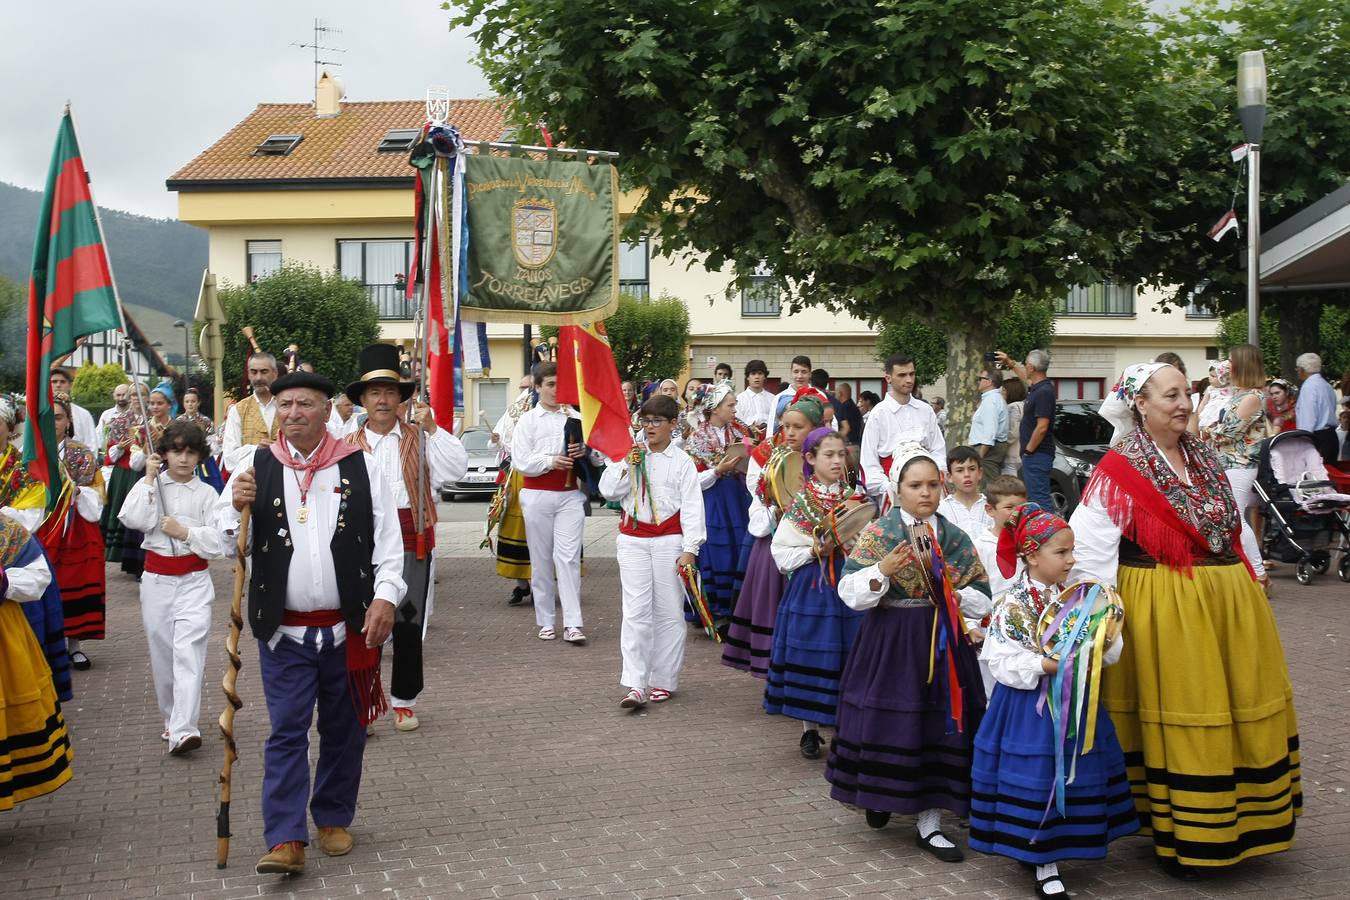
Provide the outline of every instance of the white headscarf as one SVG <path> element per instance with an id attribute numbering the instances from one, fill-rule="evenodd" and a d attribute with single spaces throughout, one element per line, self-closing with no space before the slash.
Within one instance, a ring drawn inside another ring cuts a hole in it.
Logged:
<path id="1" fill-rule="evenodd" d="M 1099 414 L 1113 425 L 1115 429 L 1111 439 L 1113 446 L 1135 429 L 1136 425 L 1133 414 L 1136 399 L 1139 392 L 1152 376 L 1161 369 L 1168 367 L 1169 364 L 1150 362 L 1135 364 L 1127 367 L 1116 384 L 1104 399 L 1099 409 Z"/>
<path id="2" fill-rule="evenodd" d="M 899 489 L 901 474 L 909 463 L 915 459 L 922 458 L 930 460 L 938 469 L 940 476 L 942 471 L 941 466 L 931 452 L 916 442 L 903 442 L 895 449 L 892 455 L 892 462 L 888 478 L 887 494 L 891 507 L 900 508 Z"/>
<path id="3" fill-rule="evenodd" d="M 710 413 L 718 407 L 728 395 L 734 394 L 734 386 L 728 381 L 724 380 L 702 388 L 703 393 L 702 404 L 705 413 Z"/>
<path id="4" fill-rule="evenodd" d="M 0 394 L 0 419 L 6 422 L 12 430 L 16 426 L 16 410 L 11 398 Z M 0 446 L 0 451 L 4 448 Z"/>

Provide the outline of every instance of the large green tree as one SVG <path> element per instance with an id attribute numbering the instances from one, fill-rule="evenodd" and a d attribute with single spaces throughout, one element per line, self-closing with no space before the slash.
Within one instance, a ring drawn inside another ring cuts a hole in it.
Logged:
<path id="1" fill-rule="evenodd" d="M 250 285 L 228 285 L 218 293 L 228 323 L 223 327 L 224 349 L 223 375 L 227 389 L 240 385 L 250 347 L 241 329 L 250 325 L 261 348 L 279 357 L 291 341 L 299 345 L 301 358 L 313 362 L 317 373 L 328 376 L 341 388 L 356 377 L 359 351 L 379 338 L 379 319 L 363 285 L 334 273 L 294 263 L 284 263 L 277 272 Z"/>
<path id="2" fill-rule="evenodd" d="M 660 231 L 662 253 L 699 252 L 715 270 L 730 261 L 744 274 L 767 262 L 791 303 L 843 309 L 880 323 L 912 316 L 948 333 L 954 407 L 975 405 L 974 377 L 1006 305 L 1017 295 L 1040 298 L 1113 275 L 1136 257 L 1154 221 L 1155 197 L 1169 178 L 1171 123 L 1186 91 L 1163 76 L 1143 3 L 1127 0 L 840 0 L 827 3 L 745 0 L 589 2 L 585 0 L 461 0 L 451 21 L 475 28 L 479 64 L 496 90 L 515 99 L 519 123 L 545 122 L 569 145 L 618 150 L 625 179 L 645 192 L 634 223 Z"/>
<path id="3" fill-rule="evenodd" d="M 658 299 L 636 297 L 624 294 L 620 296 L 618 307 L 604 322 L 620 378 L 637 382 L 639 388 L 646 382 L 666 378 L 680 372 L 686 364 L 690 332 L 688 310 L 684 302 L 666 295 Z M 541 336 L 545 338 L 557 337 L 559 327 L 546 325 L 541 328 Z"/>
<path id="4" fill-rule="evenodd" d="M 1167 193 L 1148 261 L 1154 272 L 1139 271 L 1141 278 L 1174 290 L 1174 301 L 1183 304 L 1195 296 L 1221 313 L 1245 308 L 1245 183 L 1226 151 L 1244 139 L 1235 108 L 1236 63 L 1242 50 L 1264 50 L 1269 82 L 1268 114 L 1262 141 L 1262 231 L 1267 230 L 1350 180 L 1350 18 L 1345 5 L 1318 0 L 1190 0 L 1182 8 L 1157 13 L 1156 19 L 1167 76 L 1186 88 L 1191 98 L 1173 136 L 1176 178 Z M 1281 358 L 1267 360 L 1271 368 L 1291 373 L 1296 354 L 1311 350 L 1334 356 L 1335 344 L 1350 340 L 1342 329 L 1329 344 L 1318 331 L 1324 306 L 1350 306 L 1350 292 L 1263 293 L 1262 303 L 1276 312 Z M 1236 189 L 1236 207 L 1244 227 L 1241 241 L 1230 236 L 1217 244 L 1206 237 L 1205 231 L 1228 207 Z"/>

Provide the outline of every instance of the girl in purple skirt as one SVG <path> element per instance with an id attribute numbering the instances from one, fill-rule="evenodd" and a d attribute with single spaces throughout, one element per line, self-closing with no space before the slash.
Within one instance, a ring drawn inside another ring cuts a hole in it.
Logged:
<path id="1" fill-rule="evenodd" d="M 783 456 L 793 451 L 801 452 L 804 439 L 811 430 L 819 426 L 823 417 L 823 404 L 816 396 L 805 396 L 788 407 L 781 417 L 776 434 L 782 437 L 766 454 L 760 450 L 767 445 L 762 443 L 751 456 L 745 483 L 751 495 L 748 530 L 753 539 L 746 559 L 744 579 L 724 639 L 723 665 L 749 672 L 757 678 L 766 678 L 773 641 L 773 629 L 785 579 L 772 557 L 771 546 L 773 535 L 783 511 L 774 505 L 764 473 L 774 471 Z"/>
<path id="2" fill-rule="evenodd" d="M 941 810 L 969 815 L 973 740 L 986 706 L 977 655 L 963 628 L 962 612 L 989 606 L 988 580 L 968 536 L 935 512 L 942 495 L 942 478 L 936 460 L 918 444 L 897 447 L 890 473 L 891 511 L 863 531 L 847 561 L 838 587 L 841 600 L 853 609 L 868 610 L 842 674 L 835 736 L 830 749 L 826 772 L 834 799 L 865 809 L 868 825 L 881 829 L 895 812 L 917 816 L 916 845 L 944 862 L 961 862 L 964 854 L 940 829 Z"/>

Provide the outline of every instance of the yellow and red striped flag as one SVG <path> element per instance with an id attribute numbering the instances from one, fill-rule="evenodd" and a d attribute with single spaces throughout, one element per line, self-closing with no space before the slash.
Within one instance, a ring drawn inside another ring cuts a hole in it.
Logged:
<path id="1" fill-rule="evenodd" d="M 601 322 L 560 326 L 558 353 L 558 402 L 576 406 L 581 414 L 584 437 L 587 445 L 615 461 L 624 457 L 633 445 L 630 418 L 613 354 Z"/>

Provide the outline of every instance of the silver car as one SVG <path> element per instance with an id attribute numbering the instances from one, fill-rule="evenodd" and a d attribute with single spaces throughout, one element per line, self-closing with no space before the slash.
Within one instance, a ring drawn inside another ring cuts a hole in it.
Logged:
<path id="1" fill-rule="evenodd" d="M 464 431 L 460 439 L 467 453 L 468 462 L 466 474 L 459 480 L 440 485 L 441 498 L 448 502 L 455 502 L 456 495 L 465 494 L 490 495 L 496 491 L 499 468 L 500 451 L 490 446 L 491 432 L 488 428 L 475 426 Z"/>

